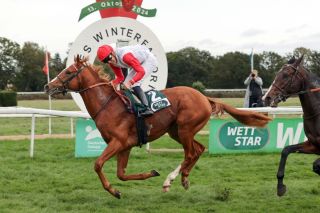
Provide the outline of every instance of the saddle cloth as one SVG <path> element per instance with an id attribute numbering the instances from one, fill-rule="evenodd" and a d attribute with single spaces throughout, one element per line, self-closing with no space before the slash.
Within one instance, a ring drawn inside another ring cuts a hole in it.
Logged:
<path id="1" fill-rule="evenodd" d="M 156 112 L 160 110 L 170 106 L 171 104 L 165 95 L 159 91 L 155 90 L 151 90 L 147 92 L 145 92 L 149 105 L 149 107 L 153 112 Z M 133 113 L 134 112 L 139 112 L 145 110 L 146 108 L 140 101 L 132 91 L 128 90 L 127 89 L 124 93 L 131 103 Z"/>

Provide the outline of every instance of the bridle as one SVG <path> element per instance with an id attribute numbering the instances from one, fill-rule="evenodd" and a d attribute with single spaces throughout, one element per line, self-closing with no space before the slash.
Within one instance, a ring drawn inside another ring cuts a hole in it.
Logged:
<path id="1" fill-rule="evenodd" d="M 289 96 L 296 95 L 303 95 L 309 93 L 316 92 L 320 92 L 320 88 L 306 89 L 306 87 L 304 79 L 305 79 L 301 72 L 299 70 L 299 65 L 297 68 L 293 66 L 290 64 L 284 66 L 288 66 L 291 68 L 295 70 L 295 72 L 294 74 L 289 81 L 290 81 L 287 85 L 287 86 L 282 89 L 281 87 L 274 83 L 272 85 L 280 91 L 280 93 L 274 100 L 274 101 L 276 100 L 285 101 Z M 293 82 L 293 79 L 297 77 L 303 82 L 302 90 L 298 92 L 294 93 L 287 93 L 286 90 L 287 88 L 292 86 Z M 303 115 L 305 120 L 312 119 L 320 114 L 320 111 L 308 116 L 304 115 Z"/>
<path id="2" fill-rule="evenodd" d="M 73 64 L 72 67 L 74 67 L 76 71 L 71 71 L 67 68 L 62 72 L 68 72 L 73 74 L 68 77 L 68 78 L 64 80 L 58 75 L 57 78 L 60 82 L 62 85 L 62 90 L 61 90 L 57 92 L 62 92 L 63 96 L 64 95 L 69 91 L 71 91 L 71 90 L 68 89 L 70 81 L 71 82 L 76 76 L 79 84 L 77 85 L 80 85 L 80 81 L 79 77 L 78 77 L 80 73 L 84 70 L 85 66 L 84 67 L 82 63 L 82 66 L 79 68 L 77 68 L 76 65 Z M 75 91 L 73 91 L 73 92 L 77 92 Z"/>
<path id="3" fill-rule="evenodd" d="M 276 89 L 280 91 L 280 94 L 277 95 L 274 100 L 287 101 L 285 100 L 291 96 L 305 94 L 309 92 L 309 90 L 305 90 L 305 84 L 303 75 L 299 72 L 299 65 L 297 68 L 290 64 L 286 64 L 288 65 L 284 65 L 284 67 L 289 67 L 295 70 L 294 75 L 292 75 L 290 79 L 284 88 L 282 88 L 274 82 L 273 82 L 271 86 L 276 88 Z M 286 90 L 291 87 L 292 87 L 293 83 L 293 79 L 296 79 L 294 78 L 298 78 L 303 81 L 302 91 L 301 91 L 294 93 L 288 93 Z M 281 71 L 283 69 L 282 67 Z"/>
<path id="4" fill-rule="evenodd" d="M 60 82 L 62 85 L 62 90 L 61 87 L 57 87 L 54 91 L 53 89 L 54 92 L 49 95 L 51 95 L 55 93 L 61 92 L 65 95 L 67 92 L 72 91 L 70 92 L 82 93 L 91 89 L 97 87 L 104 85 L 110 85 L 111 83 L 106 82 L 102 82 L 91 85 L 89 87 L 80 89 L 81 82 L 81 78 L 80 80 L 79 75 L 85 68 L 88 68 L 89 71 L 93 72 L 92 67 L 86 64 L 82 63 L 81 62 L 81 67 L 79 68 L 74 64 L 71 66 L 69 66 L 74 68 L 74 70 L 70 72 L 69 67 L 62 71 L 63 73 L 63 71 L 67 72 L 72 73 L 68 78 L 64 80 L 59 77 L 59 75 L 58 74 L 57 78 Z M 113 92 L 112 94 L 107 97 L 103 102 L 101 107 L 92 117 L 92 119 L 95 119 L 100 112 L 104 109 L 112 98 L 114 94 Z M 69 83 L 75 78 L 77 78 L 79 89 L 77 90 L 72 90 L 68 89 L 69 87 Z"/>
<path id="5" fill-rule="evenodd" d="M 81 83 L 81 79 L 79 78 L 79 74 L 86 68 L 87 68 L 91 71 L 93 71 L 91 67 L 89 65 L 81 63 L 81 67 L 79 68 L 74 64 L 71 66 L 73 67 L 75 71 L 71 71 L 70 72 L 69 67 L 62 71 L 72 73 L 68 78 L 64 80 L 59 77 L 59 75 L 58 74 L 57 78 L 60 82 L 62 85 L 62 90 L 61 87 L 57 88 L 58 89 L 53 92 L 62 92 L 63 95 L 70 91 L 71 92 L 82 93 L 92 88 L 104 85 L 107 85 L 111 83 L 104 82 L 95 84 L 83 89 L 79 88 L 78 90 L 72 90 L 68 89 L 69 87 L 69 83 L 75 78 L 77 78 L 78 84 L 80 88 Z"/>

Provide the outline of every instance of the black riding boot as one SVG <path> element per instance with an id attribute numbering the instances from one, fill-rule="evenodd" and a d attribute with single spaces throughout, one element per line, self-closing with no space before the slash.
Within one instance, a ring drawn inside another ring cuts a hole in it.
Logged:
<path id="1" fill-rule="evenodd" d="M 147 108 L 144 112 L 140 113 L 140 115 L 145 116 L 145 117 L 153 115 L 153 111 L 149 108 L 148 103 L 148 101 L 146 97 L 144 92 L 143 91 L 140 86 L 136 86 L 132 88 L 142 103 L 142 104 L 146 106 Z"/>

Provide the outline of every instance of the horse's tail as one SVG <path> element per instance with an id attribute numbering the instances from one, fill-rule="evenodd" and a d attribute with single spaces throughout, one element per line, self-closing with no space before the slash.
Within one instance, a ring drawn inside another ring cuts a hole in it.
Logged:
<path id="1" fill-rule="evenodd" d="M 220 101 L 220 100 L 208 97 L 207 97 L 211 105 L 212 109 L 212 113 L 215 115 L 223 114 L 224 112 L 225 111 L 238 121 L 243 124 L 245 125 L 257 127 L 264 127 L 268 122 L 272 120 L 272 119 L 265 115 L 261 113 L 256 112 L 247 110 L 240 110 L 233 107 Z"/>

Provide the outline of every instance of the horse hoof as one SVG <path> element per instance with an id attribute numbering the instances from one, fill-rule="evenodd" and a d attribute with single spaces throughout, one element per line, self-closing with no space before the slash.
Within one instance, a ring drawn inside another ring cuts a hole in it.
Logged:
<path id="1" fill-rule="evenodd" d="M 187 179 L 183 181 L 182 180 L 182 185 L 186 191 L 187 190 L 188 190 L 190 185 L 188 180 Z"/>
<path id="2" fill-rule="evenodd" d="M 163 192 L 169 192 L 170 190 L 170 186 L 169 185 L 167 186 L 163 186 Z"/>
<path id="3" fill-rule="evenodd" d="M 279 197 L 283 196 L 286 192 L 286 186 L 285 185 L 281 185 L 277 187 L 277 194 Z"/>
<path id="4" fill-rule="evenodd" d="M 313 166 L 313 170 L 316 174 L 320 175 L 320 159 L 318 159 L 314 161 Z"/>
<path id="5" fill-rule="evenodd" d="M 152 177 L 159 176 L 161 175 L 155 170 L 153 170 L 151 171 Z"/>
<path id="6" fill-rule="evenodd" d="M 121 197 L 121 192 L 117 190 L 116 189 L 113 195 L 117 198 L 120 199 Z"/>

